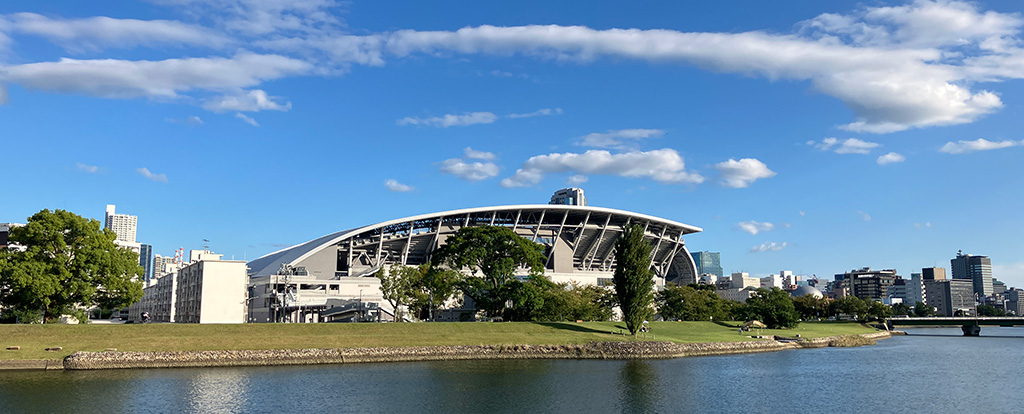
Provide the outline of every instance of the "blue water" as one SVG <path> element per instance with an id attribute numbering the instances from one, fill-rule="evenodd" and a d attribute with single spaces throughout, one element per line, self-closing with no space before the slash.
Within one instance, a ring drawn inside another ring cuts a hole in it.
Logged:
<path id="1" fill-rule="evenodd" d="M 270 413 L 345 412 L 448 413 L 452 412 L 515 413 L 542 412 L 706 413 L 721 412 L 807 413 L 936 412 L 1023 412 L 1024 404 L 1018 377 L 1024 372 L 1024 329 L 984 327 L 981 337 L 962 337 L 959 328 L 910 330 L 911 336 L 894 337 L 869 347 L 796 350 L 771 353 L 645 361 L 477 361 L 367 364 L 311 366 L 42 372 L 0 372 L 0 412 L 106 413 L 127 412 L 235 412 Z"/>

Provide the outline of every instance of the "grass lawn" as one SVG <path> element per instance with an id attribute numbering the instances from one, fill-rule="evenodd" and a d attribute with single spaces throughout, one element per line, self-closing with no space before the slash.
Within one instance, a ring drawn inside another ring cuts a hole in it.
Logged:
<path id="1" fill-rule="evenodd" d="M 0 360 L 25 359 L 60 359 L 76 351 L 101 351 L 107 348 L 115 348 L 120 351 L 166 351 L 377 347 L 422 346 L 431 345 L 576 344 L 597 341 L 616 341 L 633 340 L 632 336 L 615 334 L 626 329 L 622 322 L 593 322 L 519 323 L 500 323 L 269 324 L 208 325 L 188 324 L 42 325 L 0 325 Z M 748 336 L 757 332 L 738 334 L 737 327 L 741 322 L 653 322 L 647 340 L 670 341 L 684 343 L 753 340 Z M 854 323 L 805 322 L 793 330 L 761 330 L 761 335 L 773 335 L 813 337 L 866 333 L 876 331 Z M 44 351 L 48 347 L 63 347 L 61 352 Z M 4 350 L 9 346 L 21 346 L 19 351 Z"/>

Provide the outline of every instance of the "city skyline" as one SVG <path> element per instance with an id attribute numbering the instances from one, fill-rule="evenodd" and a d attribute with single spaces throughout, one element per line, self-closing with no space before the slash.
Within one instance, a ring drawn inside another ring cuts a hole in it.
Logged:
<path id="1" fill-rule="evenodd" d="M 138 238 L 163 256 L 179 248 L 199 249 L 204 238 L 224 257 L 247 260 L 336 231 L 424 213 L 507 204 L 545 204 L 555 189 L 583 187 L 589 205 L 649 214 L 704 228 L 686 239 L 689 250 L 719 252 L 724 273 L 745 271 L 758 277 L 783 270 L 822 277 L 862 267 L 895 268 L 905 277 L 931 265 L 948 269 L 958 250 L 992 258 L 992 276 L 1016 288 L 1024 284 L 1022 177 L 1015 169 L 1024 141 L 1015 118 L 1024 110 L 1022 18 L 1014 2 L 831 2 L 824 4 L 745 4 L 743 10 L 709 4 L 595 4 L 589 10 L 531 1 L 483 8 L 397 3 L 354 2 L 343 4 L 318 0 L 296 2 L 171 0 L 93 4 L 59 1 L 42 4 L 16 0 L 0 4 L 0 123 L 11 179 L 0 212 L 0 222 L 19 222 L 43 208 L 68 210 L 103 222 L 103 205 L 138 217 Z"/>

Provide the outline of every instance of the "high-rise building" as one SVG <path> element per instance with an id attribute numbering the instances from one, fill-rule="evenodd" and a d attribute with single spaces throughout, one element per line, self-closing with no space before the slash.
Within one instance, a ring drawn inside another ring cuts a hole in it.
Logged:
<path id="1" fill-rule="evenodd" d="M 155 254 L 153 261 L 153 277 L 158 279 L 169 273 L 175 271 L 172 266 L 174 263 L 174 256 L 163 256 L 159 254 Z"/>
<path id="2" fill-rule="evenodd" d="M 583 189 L 579 188 L 565 188 L 556 191 L 551 197 L 549 204 L 567 205 L 586 206 L 586 201 Z"/>
<path id="3" fill-rule="evenodd" d="M 153 263 L 154 265 L 153 259 L 152 246 L 147 244 L 140 244 L 139 263 L 144 269 L 144 276 L 143 281 L 148 285 L 149 281 L 153 278 Z"/>
<path id="4" fill-rule="evenodd" d="M 112 230 L 117 236 L 116 240 L 125 242 L 136 243 L 137 220 L 137 216 L 125 214 L 117 214 L 115 211 L 115 205 L 106 205 L 105 223 L 104 228 Z"/>
<path id="5" fill-rule="evenodd" d="M 937 280 L 928 280 L 924 281 L 926 293 L 927 304 L 936 308 L 937 314 L 947 316 L 953 316 L 959 311 L 965 314 L 973 316 L 975 314 L 977 303 L 972 281 L 963 279 L 955 279 Z"/>
<path id="6" fill-rule="evenodd" d="M 910 279 L 905 282 L 906 286 L 906 294 L 905 303 L 911 306 L 915 306 L 917 302 L 926 303 L 926 299 L 925 290 L 923 282 L 923 278 L 921 273 L 912 273 Z"/>
<path id="7" fill-rule="evenodd" d="M 1024 290 L 1012 288 L 1006 291 L 1006 300 L 1005 305 L 1006 311 L 1010 312 L 1012 311 L 1016 316 L 1020 316 L 1024 315 Z"/>
<path id="8" fill-rule="evenodd" d="M 952 275 L 953 279 L 964 279 L 971 280 L 973 284 L 973 290 L 981 297 L 986 297 L 992 295 L 993 291 L 993 281 L 991 269 L 991 261 L 987 256 L 964 254 L 959 250 L 956 257 L 951 260 Z"/>
<path id="9" fill-rule="evenodd" d="M 723 270 L 720 264 L 720 252 L 699 251 L 697 252 L 692 252 L 691 255 L 696 266 L 697 272 L 698 275 L 705 274 L 710 274 L 715 275 L 719 278 L 723 278 Z"/>
<path id="10" fill-rule="evenodd" d="M 946 279 L 946 275 L 945 268 L 937 267 L 931 267 L 929 268 L 923 268 L 921 273 L 923 280 L 942 280 Z"/>
<path id="11" fill-rule="evenodd" d="M 886 298 L 890 287 L 894 284 L 895 280 L 901 278 L 895 269 L 873 270 L 869 267 L 859 269 L 855 269 L 849 272 L 835 275 L 836 284 L 837 288 L 848 288 L 851 295 L 856 296 L 862 299 L 875 300 L 880 300 Z"/>

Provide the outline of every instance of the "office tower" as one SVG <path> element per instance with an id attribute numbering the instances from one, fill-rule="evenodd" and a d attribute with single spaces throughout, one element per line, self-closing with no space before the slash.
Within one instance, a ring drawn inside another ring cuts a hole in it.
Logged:
<path id="1" fill-rule="evenodd" d="M 929 268 L 923 268 L 921 273 L 923 280 L 942 280 L 946 279 L 946 275 L 945 268 L 937 267 L 931 267 Z"/>
<path id="2" fill-rule="evenodd" d="M 959 250 L 957 256 L 951 260 L 952 278 L 972 280 L 974 292 L 981 297 L 985 297 L 990 296 L 993 292 L 993 281 L 991 269 L 991 261 L 987 256 L 964 254 Z"/>
<path id="3" fill-rule="evenodd" d="M 579 188 L 565 188 L 556 191 L 551 197 L 549 204 L 585 206 L 587 205 L 583 189 Z"/>
<path id="4" fill-rule="evenodd" d="M 152 246 L 147 244 L 140 244 L 139 263 L 144 269 L 144 281 L 147 285 L 153 278 L 153 259 Z"/>
<path id="5" fill-rule="evenodd" d="M 720 252 L 699 251 L 691 253 L 691 255 L 694 261 L 698 275 L 707 274 L 716 275 L 720 280 L 723 276 L 723 270 L 720 264 Z"/>

